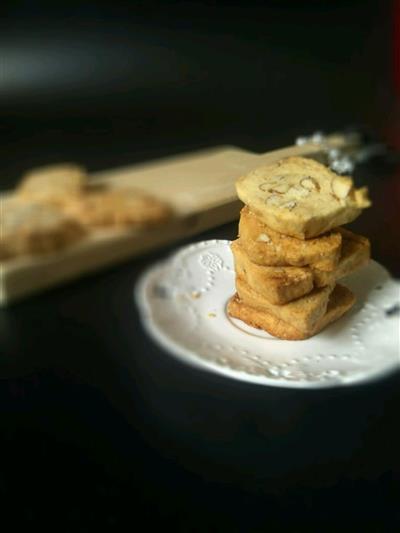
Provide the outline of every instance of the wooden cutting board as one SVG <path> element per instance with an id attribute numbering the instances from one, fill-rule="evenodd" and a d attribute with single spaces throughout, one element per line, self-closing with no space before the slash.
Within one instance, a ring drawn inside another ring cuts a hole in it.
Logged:
<path id="1" fill-rule="evenodd" d="M 321 146 L 309 143 L 301 146 L 293 146 L 261 154 L 256 154 L 231 146 L 224 146 L 142 164 L 94 173 L 89 178 L 92 184 L 106 183 L 111 187 L 131 187 L 139 188 L 170 203 L 177 216 L 160 227 L 144 230 L 98 230 L 77 244 L 58 252 L 40 256 L 24 256 L 0 263 L 0 305 L 5 305 L 39 291 L 135 256 L 169 243 L 188 237 L 238 218 L 241 205 L 237 198 L 234 185 L 236 178 L 257 167 L 287 156 L 299 155 L 317 158 L 322 156 Z M 331 147 L 345 148 L 349 144 L 346 137 L 337 135 L 329 137 Z M 4 192 L 3 197 L 10 193 Z"/>

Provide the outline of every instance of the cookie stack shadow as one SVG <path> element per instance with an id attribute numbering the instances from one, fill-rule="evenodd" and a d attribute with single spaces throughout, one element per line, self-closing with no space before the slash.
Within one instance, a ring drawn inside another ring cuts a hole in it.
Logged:
<path id="1" fill-rule="evenodd" d="M 342 316 L 352 307 L 355 301 L 355 296 L 348 288 L 338 282 L 344 277 L 352 273 L 368 262 L 370 255 L 370 244 L 367 238 L 356 234 L 340 226 L 331 229 L 311 238 L 299 238 L 282 233 L 273 229 L 246 205 L 241 211 L 239 225 L 239 237 L 231 243 L 236 275 L 235 279 L 236 291 L 228 303 L 228 315 L 243 321 L 249 325 L 263 330 L 276 337 L 289 340 L 301 340 L 311 337 Z"/>

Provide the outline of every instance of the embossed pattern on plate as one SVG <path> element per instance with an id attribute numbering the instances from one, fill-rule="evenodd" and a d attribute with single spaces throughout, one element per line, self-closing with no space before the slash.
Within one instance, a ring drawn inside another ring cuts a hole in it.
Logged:
<path id="1" fill-rule="evenodd" d="M 400 283 L 392 279 L 387 271 L 374 261 L 342 281 L 356 294 L 357 302 L 349 313 L 310 339 L 302 341 L 283 341 L 227 315 L 226 304 L 235 291 L 233 258 L 229 246 L 231 241 L 211 240 L 192 244 L 180 250 L 169 259 L 154 266 L 144 273 L 136 287 L 135 296 L 145 329 L 163 348 L 186 363 L 251 383 L 288 387 L 309 388 L 343 385 L 368 381 L 400 368 Z"/>

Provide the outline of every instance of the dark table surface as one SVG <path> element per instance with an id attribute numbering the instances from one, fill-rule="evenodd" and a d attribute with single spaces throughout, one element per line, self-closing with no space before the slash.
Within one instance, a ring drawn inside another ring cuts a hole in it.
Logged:
<path id="1" fill-rule="evenodd" d="M 226 530 L 243 531 L 288 528 L 296 531 L 314 524 L 318 528 L 359 528 L 367 525 L 377 531 L 387 531 L 399 523 L 400 434 L 399 430 L 400 373 L 369 384 L 328 390 L 295 390 L 249 385 L 187 367 L 159 349 L 144 333 L 131 295 L 137 276 L 153 261 L 175 250 L 173 246 L 28 299 L 0 312 L 2 347 L 0 393 L 0 422 L 2 457 L 0 472 L 3 513 L 26 523 L 57 524 L 57 531 L 82 531 L 103 525 L 120 528 L 124 522 L 144 519 L 149 526 L 171 526 L 184 531 Z M 397 235 L 400 209 L 398 163 L 379 160 L 357 169 L 356 179 L 369 185 L 374 206 L 350 226 L 372 238 L 373 256 L 399 277 L 400 269 Z M 191 239 L 234 238 L 237 224 L 232 223 Z"/>

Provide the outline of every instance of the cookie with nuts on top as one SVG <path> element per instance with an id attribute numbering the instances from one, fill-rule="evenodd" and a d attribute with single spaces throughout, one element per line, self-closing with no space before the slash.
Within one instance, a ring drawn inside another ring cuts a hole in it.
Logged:
<path id="1" fill-rule="evenodd" d="M 371 205 L 366 187 L 356 189 L 350 177 L 338 175 L 323 165 L 311 159 L 299 157 L 289 157 L 266 166 L 258 168 L 237 180 L 236 187 L 238 196 L 263 223 L 278 232 L 301 239 L 315 237 L 338 226 L 353 221 L 361 212 L 365 208 Z"/>

